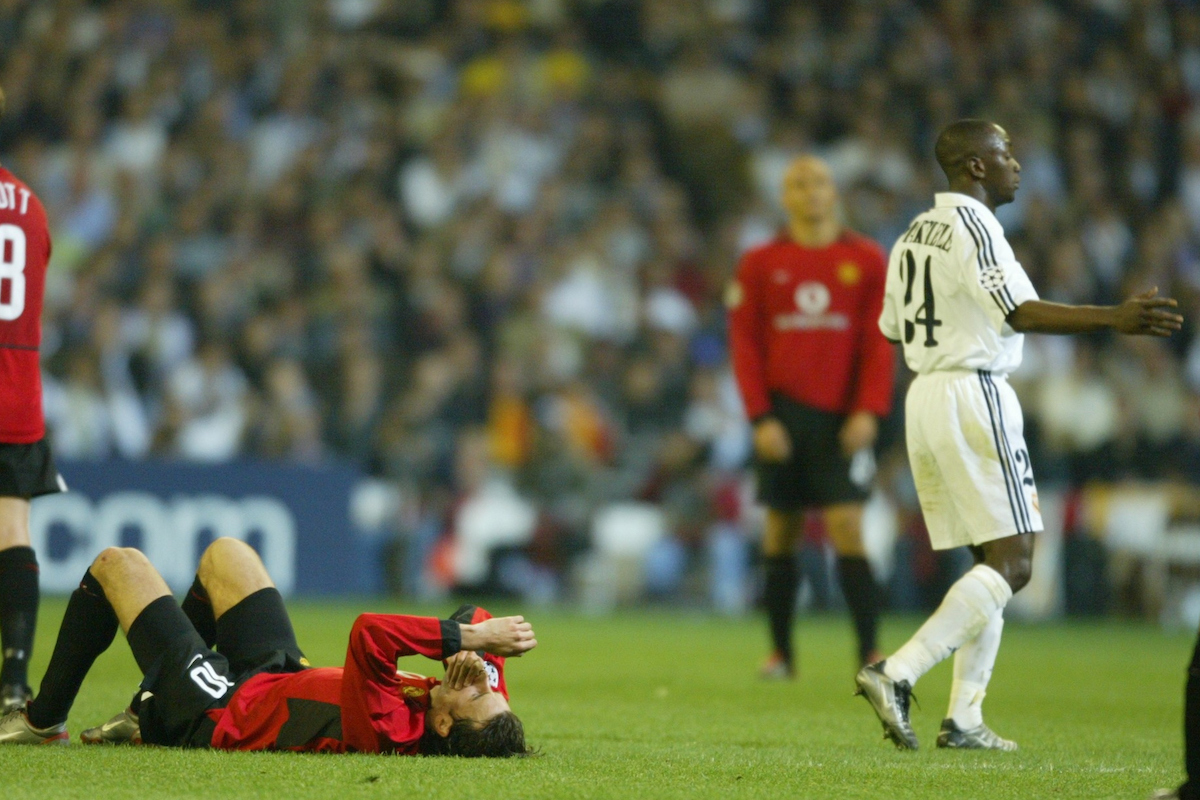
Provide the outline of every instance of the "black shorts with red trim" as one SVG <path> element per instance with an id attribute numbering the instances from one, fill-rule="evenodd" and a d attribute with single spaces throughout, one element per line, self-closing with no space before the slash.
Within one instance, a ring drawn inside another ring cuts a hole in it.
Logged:
<path id="1" fill-rule="evenodd" d="M 44 438 L 33 443 L 23 444 L 0 443 L 0 497 L 15 497 L 25 499 L 66 491 L 68 487 L 55 466 L 48 441 Z"/>

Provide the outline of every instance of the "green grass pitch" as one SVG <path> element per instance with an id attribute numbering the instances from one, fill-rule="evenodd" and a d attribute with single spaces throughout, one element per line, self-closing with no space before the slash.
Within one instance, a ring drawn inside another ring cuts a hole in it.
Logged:
<path id="1" fill-rule="evenodd" d="M 852 696 L 851 640 L 847 622 L 835 617 L 802 620 L 799 629 L 802 677 L 794 684 L 763 684 L 754 679 L 766 636 L 759 618 L 729 620 L 682 613 L 631 613 L 598 619 L 549 610 L 530 612 L 541 646 L 508 670 L 515 711 L 524 719 L 529 740 L 543 751 L 538 758 L 501 762 L 368 756 L 322 756 L 266 753 L 240 754 L 146 748 L 90 748 L 77 744 L 78 731 L 119 711 L 139 677 L 121 636 L 86 681 L 68 724 L 75 743 L 69 748 L 9 747 L 0 752 L 5 798 L 266 798 L 560 797 L 887 798 L 1026 800 L 1033 798 L 1145 798 L 1155 786 L 1174 785 L 1181 778 L 1181 685 L 1192 637 L 1138 624 L 1008 625 L 985 711 L 994 728 L 1022 745 L 1015 754 L 941 752 L 932 747 L 946 702 L 951 667 L 942 664 L 918 685 L 914 724 L 924 746 L 918 753 L 900 753 L 882 741 L 880 728 L 865 702 Z M 292 605 L 301 645 L 317 665 L 341 664 L 348 630 L 357 610 L 399 611 L 390 601 Z M 33 674 L 40 681 L 65 603 L 52 599 L 43 606 Z M 895 647 L 920 620 L 891 617 L 884 625 L 884 644 Z M 440 673 L 440 666 L 412 658 L 408 668 Z"/>

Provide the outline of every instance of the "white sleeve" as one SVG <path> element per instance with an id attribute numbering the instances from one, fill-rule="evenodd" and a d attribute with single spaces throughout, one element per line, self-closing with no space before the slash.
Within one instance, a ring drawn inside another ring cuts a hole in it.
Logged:
<path id="1" fill-rule="evenodd" d="M 968 234 L 966 241 L 968 252 L 967 257 L 971 260 L 977 280 L 969 282 L 971 291 L 985 311 L 996 330 L 1000 331 L 1009 315 L 1025 302 L 1038 299 L 1037 293 L 998 224 L 990 220 L 986 221 L 972 209 L 960 208 Z"/>
<path id="2" fill-rule="evenodd" d="M 878 322 L 879 328 L 884 337 L 894 342 L 901 342 L 899 316 L 897 311 L 894 287 L 898 277 L 898 270 L 893 270 L 893 258 L 888 258 L 887 269 L 881 315 Z M 896 272 L 896 277 L 892 274 Z"/>

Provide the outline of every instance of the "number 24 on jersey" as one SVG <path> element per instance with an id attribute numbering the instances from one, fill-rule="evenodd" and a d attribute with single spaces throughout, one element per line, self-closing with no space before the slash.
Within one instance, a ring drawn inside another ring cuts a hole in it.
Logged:
<path id="1" fill-rule="evenodd" d="M 925 339 L 923 343 L 925 347 L 936 347 L 938 343 L 934 335 L 935 329 L 943 324 L 935 315 L 935 296 L 932 282 L 931 257 L 927 255 L 923 267 L 923 301 L 911 320 L 904 319 L 904 344 L 910 344 L 914 340 L 918 326 L 925 327 Z M 918 270 L 916 260 L 911 250 L 905 250 L 901 267 L 901 276 L 905 283 L 904 304 L 906 311 L 913 302 L 914 286 Z"/>

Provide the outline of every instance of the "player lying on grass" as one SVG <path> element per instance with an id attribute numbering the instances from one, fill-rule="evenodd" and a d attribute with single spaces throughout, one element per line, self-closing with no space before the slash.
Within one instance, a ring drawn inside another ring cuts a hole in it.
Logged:
<path id="1" fill-rule="evenodd" d="M 485 610 L 466 605 L 453 619 L 362 613 L 353 624 L 344 668 L 311 668 L 298 645 L 282 599 L 256 553 L 243 542 L 222 537 L 203 553 L 195 582 L 181 608 L 156 570 L 139 550 L 109 547 L 97 558 L 70 599 L 54 651 L 36 699 L 0 719 L 0 743 L 67 744 L 66 720 L 83 680 L 97 657 L 112 643 L 119 623 L 145 679 L 131 708 L 100 729 L 90 740 L 138 740 L 157 745 L 239 750 L 282 750 L 320 752 L 361 752 L 502 757 L 527 754 L 522 723 L 510 710 L 504 673 L 504 658 L 522 655 L 537 645 L 532 626 L 520 617 L 491 618 Z M 396 658 L 416 654 L 447 661 L 444 681 L 396 670 Z"/>
<path id="2" fill-rule="evenodd" d="M 948 180 L 950 190 L 936 195 L 934 208 L 919 215 L 892 249 L 880 326 L 884 336 L 902 345 L 906 364 L 917 374 L 907 393 L 905 415 L 907 446 L 916 490 L 933 549 L 969 546 L 977 563 L 949 589 L 941 605 L 905 645 L 884 660 L 861 670 L 855 680 L 898 748 L 917 749 L 918 742 L 908 717 L 912 685 L 940 661 L 956 653 L 950 705 L 936 744 L 946 748 L 1016 750 L 1016 744 L 995 734 L 983 721 L 982 704 L 999 649 L 1006 603 L 1030 580 L 1034 538 L 1043 527 L 1018 398 L 1005 377 L 1020 364 L 1024 333 L 1074 334 L 1112 330 L 1125 334 L 1167 337 L 1182 327 L 1174 299 L 1156 297 L 1155 289 L 1111 307 L 1073 306 L 1041 301 L 1007 240 L 993 211 L 1014 199 L 1021 168 L 1011 152 L 1011 139 L 1002 127 L 982 120 L 960 120 L 941 131 L 934 153 Z"/>

